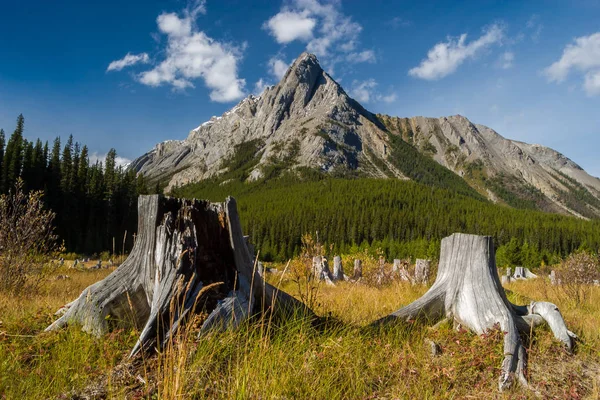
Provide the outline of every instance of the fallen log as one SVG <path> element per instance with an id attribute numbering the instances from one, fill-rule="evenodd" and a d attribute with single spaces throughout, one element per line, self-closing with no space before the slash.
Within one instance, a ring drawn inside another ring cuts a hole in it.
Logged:
<path id="1" fill-rule="evenodd" d="M 528 306 L 518 306 L 509 302 L 502 287 L 496 270 L 494 248 L 491 237 L 456 233 L 442 240 L 441 253 L 437 276 L 433 285 L 421 298 L 372 324 L 374 325 L 395 322 L 406 322 L 422 319 L 434 322 L 444 319 L 448 319 L 479 334 L 484 333 L 498 324 L 504 333 L 504 358 L 499 379 L 499 390 L 510 388 L 516 377 L 523 386 L 528 386 L 525 376 L 526 354 L 519 332 L 528 333 L 537 325 L 546 321 L 557 339 L 564 343 L 568 351 L 572 351 L 575 335 L 568 330 L 560 312 L 554 304 L 543 302 L 533 302 Z"/>
<path id="2" fill-rule="evenodd" d="M 63 315 L 45 330 L 50 331 L 72 324 L 80 324 L 83 330 L 97 336 L 102 335 L 119 325 L 136 326 L 142 331 L 129 356 L 133 356 L 140 352 L 153 351 L 164 344 L 179 327 L 185 324 L 191 315 L 202 310 L 210 313 L 200 331 L 205 331 L 236 326 L 256 313 L 269 312 L 279 315 L 300 312 L 310 316 L 315 316 L 304 304 L 266 282 L 254 265 L 253 256 L 242 233 L 235 200 L 230 197 L 223 203 L 171 198 L 159 195 L 141 196 L 138 201 L 138 232 L 134 247 L 125 262 L 107 277 L 85 289 L 78 298 L 67 306 Z"/>

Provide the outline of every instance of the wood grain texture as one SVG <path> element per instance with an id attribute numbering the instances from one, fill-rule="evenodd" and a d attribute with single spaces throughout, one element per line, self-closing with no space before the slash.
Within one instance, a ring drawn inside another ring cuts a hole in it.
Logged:
<path id="1" fill-rule="evenodd" d="M 570 351 L 573 345 L 574 334 L 568 330 L 562 316 L 554 304 L 543 302 L 535 302 L 528 306 L 517 306 L 509 302 L 500 282 L 495 263 L 494 247 L 491 237 L 456 233 L 442 240 L 440 260 L 436 280 L 429 290 L 420 298 L 414 302 L 375 322 L 377 324 L 399 321 L 404 322 L 419 319 L 425 319 L 433 323 L 444 318 L 452 319 L 456 324 L 481 334 L 498 325 L 504 333 L 504 357 L 501 375 L 499 379 L 499 389 L 504 390 L 511 386 L 516 378 L 522 385 L 527 386 L 525 375 L 526 354 L 518 331 L 525 331 L 544 322 L 548 323 L 556 338 L 562 341 Z"/>
<path id="2" fill-rule="evenodd" d="M 85 289 L 75 301 L 66 306 L 64 314 L 46 329 L 48 331 L 61 328 L 68 324 L 79 324 L 85 332 L 100 336 L 117 326 L 137 326 L 142 332 L 130 355 L 134 356 L 141 351 L 151 351 L 160 346 L 183 325 L 192 314 L 203 309 L 210 314 L 202 327 L 202 331 L 235 327 L 256 313 L 267 311 L 279 314 L 300 311 L 305 315 L 315 316 L 304 304 L 265 282 L 254 263 L 254 259 L 247 238 L 243 236 L 235 199 L 229 198 L 223 203 L 170 198 L 158 195 L 140 196 L 138 203 L 138 231 L 135 245 L 126 261 L 109 276 Z M 202 291 L 208 285 L 210 290 Z"/>

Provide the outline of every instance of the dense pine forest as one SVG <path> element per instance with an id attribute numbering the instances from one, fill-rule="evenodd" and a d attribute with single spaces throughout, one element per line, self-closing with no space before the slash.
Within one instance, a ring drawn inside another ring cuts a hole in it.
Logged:
<path id="1" fill-rule="evenodd" d="M 132 247 L 132 234 L 137 228 L 137 196 L 148 192 L 142 177 L 136 177 L 135 171 L 127 171 L 116 163 L 117 152 L 113 149 L 108 152 L 104 163 L 97 161 L 90 165 L 88 147 L 75 142 L 72 134 L 63 145 L 59 136 L 51 145 L 38 139 L 34 142 L 23 138 L 25 119 L 21 114 L 17 120 L 16 128 L 7 140 L 4 130 L 0 130 L 0 193 L 7 193 L 14 188 L 17 179 L 22 178 L 26 191 L 43 190 L 46 205 L 56 213 L 56 232 L 64 243 L 66 251 L 89 254 L 113 249 L 113 238 L 115 238 L 117 252 L 122 251 L 125 231 L 129 232 L 125 246 L 126 250 Z"/>
<path id="2" fill-rule="evenodd" d="M 502 265 L 522 265 L 534 268 L 544 263 L 552 263 L 580 248 L 596 251 L 600 245 L 600 220 L 589 221 L 572 217 L 498 205 L 449 189 L 441 189 L 415 182 L 390 179 L 340 179 L 321 177 L 313 173 L 309 181 L 300 182 L 298 176 L 284 175 L 277 179 L 246 183 L 233 179 L 221 184 L 216 180 L 189 185 L 174 190 L 175 196 L 205 198 L 220 202 L 230 194 L 237 198 L 244 229 L 261 253 L 261 258 L 268 260 L 283 260 L 298 254 L 301 244 L 301 236 L 306 233 L 318 234 L 322 242 L 335 245 L 335 252 L 348 253 L 365 249 L 372 251 L 381 250 L 387 258 L 422 257 L 437 258 L 440 239 L 454 232 L 493 235 L 497 248 L 498 263 Z"/>

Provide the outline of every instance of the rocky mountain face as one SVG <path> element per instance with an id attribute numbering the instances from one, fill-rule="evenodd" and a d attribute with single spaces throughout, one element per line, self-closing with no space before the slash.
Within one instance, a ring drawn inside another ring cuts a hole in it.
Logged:
<path id="1" fill-rule="evenodd" d="M 341 176 L 383 177 L 416 180 L 425 183 L 479 194 L 492 200 L 517 207 L 534 208 L 586 217 L 600 217 L 600 180 L 589 175 L 575 163 L 552 149 L 506 139 L 488 127 L 474 124 L 463 116 L 401 118 L 372 114 L 351 98 L 320 66 L 314 55 L 303 53 L 291 66 L 279 84 L 268 88 L 258 97 L 251 95 L 220 117 L 213 117 L 190 132 L 185 140 L 160 142 L 154 149 L 135 160 L 130 166 L 153 181 L 167 183 L 166 189 L 216 177 L 230 179 L 234 170 L 239 172 L 235 178 L 251 181 L 270 177 L 283 171 L 299 172 L 309 170 Z"/>

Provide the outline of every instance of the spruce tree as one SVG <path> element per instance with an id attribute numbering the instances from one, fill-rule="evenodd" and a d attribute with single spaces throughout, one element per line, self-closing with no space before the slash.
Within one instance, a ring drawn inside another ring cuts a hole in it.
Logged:
<path id="1" fill-rule="evenodd" d="M 16 181 L 19 176 L 20 178 L 23 158 L 23 141 L 24 119 L 22 113 L 17 120 L 17 126 L 10 138 L 7 144 L 4 159 L 5 168 L 3 168 L 2 180 L 3 186 L 7 191 L 11 189 Z"/>
<path id="2" fill-rule="evenodd" d="M 40 190 L 44 189 L 43 185 L 44 177 L 46 172 L 47 162 L 46 158 L 47 156 L 47 147 L 46 150 L 46 155 L 44 149 L 44 148 L 40 139 L 37 139 L 34 149 L 33 154 L 33 179 L 34 181 L 32 185 L 36 190 Z"/>
<path id="3" fill-rule="evenodd" d="M 116 150 L 112 147 L 108 152 L 106 156 L 104 168 L 104 180 L 107 192 L 107 198 L 110 198 L 112 195 L 114 190 L 116 174 Z"/>
<path id="4" fill-rule="evenodd" d="M 73 150 L 73 137 L 74 136 L 70 135 L 63 149 L 62 156 L 60 161 L 61 181 L 60 185 L 63 193 L 70 193 L 72 188 L 71 183 L 71 173 L 73 166 L 72 154 Z"/>
<path id="5" fill-rule="evenodd" d="M 24 182 L 24 187 L 27 191 L 35 189 L 34 153 L 33 143 L 23 139 L 23 154 L 22 173 L 21 175 Z"/>
<path id="6" fill-rule="evenodd" d="M 89 163 L 88 149 L 86 145 L 84 145 L 81 151 L 78 172 L 78 181 L 83 188 L 82 189 L 84 193 L 88 193 L 87 186 L 88 177 Z"/>
<path id="7" fill-rule="evenodd" d="M 2 180 L 4 165 L 3 160 L 4 162 L 5 144 L 5 134 L 3 129 L 0 129 L 0 194 L 4 193 L 4 189 Z"/>

